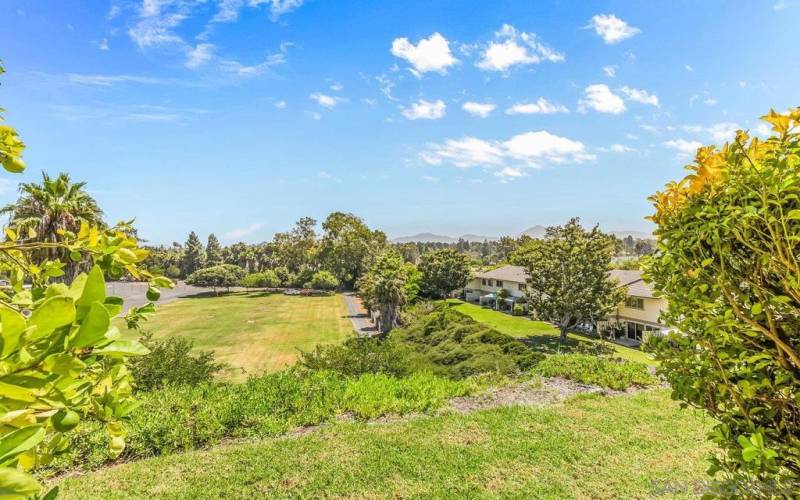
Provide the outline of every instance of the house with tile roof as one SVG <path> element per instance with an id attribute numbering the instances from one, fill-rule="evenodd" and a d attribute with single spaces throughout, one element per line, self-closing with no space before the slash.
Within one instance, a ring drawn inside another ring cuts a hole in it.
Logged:
<path id="1" fill-rule="evenodd" d="M 663 335 L 670 329 L 659 321 L 661 312 L 667 308 L 667 301 L 663 298 L 655 295 L 653 287 L 642 278 L 641 271 L 635 270 L 611 270 L 608 275 L 626 288 L 627 294 L 626 300 L 618 306 L 617 310 L 604 321 L 599 321 L 597 327 L 600 334 L 609 335 L 636 343 L 642 340 L 646 332 L 652 332 L 659 335 Z"/>
<path id="2" fill-rule="evenodd" d="M 611 270 L 608 276 L 626 288 L 627 297 L 608 318 L 597 323 L 597 330 L 604 335 L 635 345 L 641 342 L 646 332 L 651 332 L 661 335 L 668 331 L 668 327 L 660 322 L 660 313 L 667 308 L 667 300 L 656 296 L 651 285 L 642 278 L 641 271 L 635 270 Z M 505 265 L 496 269 L 476 273 L 468 283 L 464 294 L 466 301 L 510 311 L 515 303 L 522 303 L 526 308 L 525 297 L 527 289 L 527 276 L 525 268 L 520 266 Z M 506 290 L 506 299 L 498 299 L 499 290 Z"/>
<path id="3" fill-rule="evenodd" d="M 526 270 L 520 266 L 507 265 L 488 271 L 476 273 L 468 283 L 465 289 L 465 299 L 469 302 L 496 307 L 510 311 L 515 303 L 521 303 L 525 306 L 524 301 L 527 284 Z M 506 298 L 498 300 L 498 295 L 502 289 L 506 291 Z"/>

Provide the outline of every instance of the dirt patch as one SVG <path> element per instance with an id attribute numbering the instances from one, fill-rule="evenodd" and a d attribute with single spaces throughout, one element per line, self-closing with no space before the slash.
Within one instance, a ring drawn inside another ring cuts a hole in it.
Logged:
<path id="1" fill-rule="evenodd" d="M 520 405 L 525 406 L 543 406 L 557 404 L 576 394 L 587 393 L 610 394 L 617 393 L 613 391 L 608 391 L 596 386 L 589 385 L 562 378 L 548 378 L 529 381 L 516 385 L 493 388 L 483 394 L 459 397 L 451 399 L 448 408 L 461 413 L 467 413 L 484 409 L 506 406 Z"/>

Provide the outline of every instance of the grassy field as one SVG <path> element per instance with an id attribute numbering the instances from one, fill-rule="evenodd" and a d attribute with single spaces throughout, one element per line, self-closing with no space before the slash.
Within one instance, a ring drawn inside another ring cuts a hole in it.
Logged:
<path id="1" fill-rule="evenodd" d="M 600 342 L 596 339 L 572 333 L 568 334 L 568 342 L 563 346 L 559 346 L 559 330 L 548 323 L 540 321 L 532 321 L 524 317 L 517 317 L 461 301 L 451 300 L 454 309 L 473 318 L 477 321 L 486 324 L 499 331 L 518 338 L 524 339 L 532 345 L 545 352 L 553 353 L 559 350 L 568 351 L 572 349 L 582 342 Z M 652 365 L 656 363 L 646 352 L 611 343 L 618 355 L 625 359 Z"/>
<path id="2" fill-rule="evenodd" d="M 372 498 L 398 497 L 643 498 L 658 496 L 665 484 L 689 486 L 705 479 L 707 444 L 704 436 L 710 424 L 691 410 L 681 410 L 669 399 L 667 391 L 655 390 L 628 396 L 582 396 L 548 408 L 504 407 L 466 415 L 454 414 L 383 423 L 338 423 L 299 437 L 230 444 L 206 450 L 155 458 L 108 468 L 87 475 L 68 478 L 61 483 L 62 498 L 250 498 L 323 497 Z"/>
<path id="3" fill-rule="evenodd" d="M 278 370 L 295 362 L 297 349 L 310 350 L 317 344 L 340 342 L 354 331 L 342 294 L 318 297 L 290 296 L 257 292 L 251 293 L 240 292 L 217 296 L 207 295 L 185 298 L 160 306 L 156 315 L 145 324 L 144 328 L 152 331 L 155 337 L 180 336 L 194 339 L 196 349 L 215 350 L 218 360 L 232 365 L 225 377 L 234 380 L 243 380 L 247 374 Z"/>

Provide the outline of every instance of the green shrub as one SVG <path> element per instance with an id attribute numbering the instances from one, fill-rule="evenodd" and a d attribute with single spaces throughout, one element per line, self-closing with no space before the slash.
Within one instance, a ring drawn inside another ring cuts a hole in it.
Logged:
<path id="1" fill-rule="evenodd" d="M 590 384 L 617 390 L 624 390 L 632 386 L 643 386 L 655 384 L 656 380 L 644 364 L 615 359 L 584 354 L 557 354 L 548 356 L 537 364 L 534 370 L 537 374 L 549 377 L 565 377 L 583 383 Z"/>
<path id="2" fill-rule="evenodd" d="M 281 280 L 275 271 L 271 270 L 267 270 L 262 272 L 252 273 L 244 277 L 241 284 L 246 287 L 255 288 L 276 288 L 281 286 Z"/>
<path id="3" fill-rule="evenodd" d="M 603 341 L 599 342 L 580 342 L 577 346 L 575 350 L 576 353 L 598 356 L 614 356 L 616 352 L 613 346 L 608 342 Z"/>
<path id="4" fill-rule="evenodd" d="M 524 307 L 522 304 L 516 303 L 515 305 L 514 303 L 512 314 L 515 316 L 524 316 L 525 312 Z"/>
<path id="5" fill-rule="evenodd" d="M 516 339 L 510 336 L 492 329 L 442 304 L 437 304 L 431 312 L 422 305 L 415 310 L 426 310 L 416 317 L 412 314 L 406 327 L 393 330 L 389 338 L 395 345 L 404 347 L 409 353 L 409 365 L 413 371 L 430 371 L 436 374 L 456 379 L 464 378 L 480 373 L 493 372 L 509 374 L 528 369 L 536 364 L 543 356 Z"/>
<path id="6" fill-rule="evenodd" d="M 310 282 L 311 284 L 311 288 L 323 290 L 335 290 L 339 285 L 339 281 L 332 273 L 322 270 L 324 271 L 319 271 L 314 274 Z"/>
<path id="7" fill-rule="evenodd" d="M 132 359 L 129 366 L 134 378 L 136 388 L 141 391 L 150 391 L 173 385 L 196 385 L 206 382 L 210 382 L 215 374 L 224 368 L 224 364 L 216 363 L 214 359 L 214 353 L 210 351 L 202 351 L 192 355 L 193 341 L 179 337 L 171 337 L 161 340 L 153 340 L 151 331 L 142 334 L 140 341 L 150 350 L 149 354 Z"/>
<path id="8" fill-rule="evenodd" d="M 203 287 L 212 287 L 215 291 L 217 287 L 223 287 L 228 288 L 240 284 L 244 276 L 244 270 L 238 266 L 230 264 L 223 264 L 219 265 L 200 269 L 192 273 L 186 280 L 187 284 Z"/>
<path id="9" fill-rule="evenodd" d="M 309 370 L 329 370 L 347 376 L 353 376 L 370 373 L 375 374 L 379 373 L 400 376 L 410 373 L 410 369 L 407 355 L 393 343 L 388 340 L 380 340 L 376 338 L 351 338 L 341 344 L 317 345 L 313 351 L 301 353 L 298 361 L 299 365 Z"/>
<path id="10" fill-rule="evenodd" d="M 347 377 L 328 371 L 305 372 L 291 370 L 252 378 L 242 384 L 203 384 L 196 386 L 176 386 L 138 395 L 141 406 L 133 411 L 127 424 L 128 444 L 120 458 L 124 460 L 132 460 L 210 446 L 225 438 L 264 437 L 280 435 L 295 427 L 312 425 L 330 421 L 340 414 L 348 413 L 358 418 L 373 418 L 390 413 L 427 412 L 441 407 L 450 398 L 466 394 L 476 385 L 466 382 L 454 381 L 428 374 L 415 374 L 409 377 L 400 378 L 385 374 L 369 374 L 358 377 Z M 88 421 L 76 429 L 73 447 L 64 455 L 57 458 L 43 474 L 75 468 L 91 469 L 110 461 L 108 439 L 102 424 L 96 421 Z"/>

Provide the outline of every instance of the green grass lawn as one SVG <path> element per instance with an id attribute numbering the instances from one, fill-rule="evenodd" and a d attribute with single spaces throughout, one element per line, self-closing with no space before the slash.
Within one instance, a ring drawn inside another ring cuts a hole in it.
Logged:
<path id="1" fill-rule="evenodd" d="M 442 498 L 466 497 L 561 498 L 647 498 L 658 496 L 665 483 L 690 485 L 705 479 L 707 445 L 705 435 L 711 423 L 690 410 L 680 410 L 663 389 L 626 396 L 580 396 L 561 405 L 542 408 L 504 407 L 465 415 L 453 414 L 384 423 L 338 423 L 299 437 L 230 444 L 208 450 L 165 456 L 107 468 L 82 476 L 68 477 L 61 482 L 61 498 L 307 498 L 330 497 L 363 498 L 409 497 Z"/>
<path id="2" fill-rule="evenodd" d="M 243 380 L 248 374 L 281 369 L 293 363 L 297 356 L 297 349 L 310 350 L 317 344 L 340 342 L 354 331 L 342 295 L 311 297 L 276 294 L 239 292 L 217 296 L 207 295 L 185 298 L 160 306 L 156 314 L 144 324 L 144 328 L 153 332 L 155 338 L 180 335 L 194 340 L 196 349 L 214 350 L 218 360 L 229 364 L 231 368 L 224 375 L 232 380 Z"/>
<path id="3" fill-rule="evenodd" d="M 513 316 L 476 305 L 456 300 L 449 300 L 453 308 L 462 313 L 501 332 L 526 341 L 537 348 L 548 353 L 570 351 L 582 342 L 600 342 L 598 339 L 573 333 L 568 334 L 568 341 L 563 345 L 559 345 L 559 330 L 549 323 L 540 321 L 533 321 L 525 317 Z M 616 344 L 609 343 L 620 357 L 628 360 L 640 362 L 652 365 L 657 364 L 647 353 Z"/>

